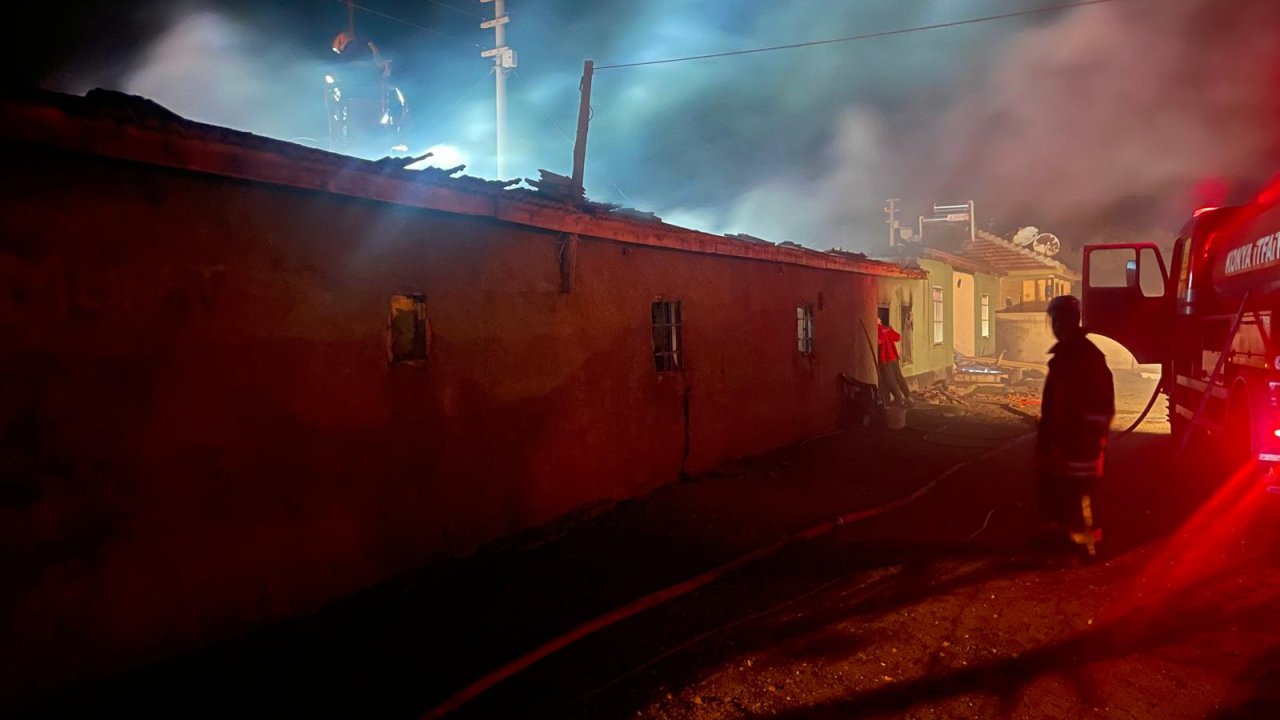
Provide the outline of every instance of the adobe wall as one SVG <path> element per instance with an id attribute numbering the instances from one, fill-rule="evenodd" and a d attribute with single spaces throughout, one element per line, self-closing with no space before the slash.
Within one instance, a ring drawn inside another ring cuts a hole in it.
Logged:
<path id="1" fill-rule="evenodd" d="M 876 287 L 870 276 L 583 239 L 573 293 L 559 293 L 558 235 L 498 222 L 155 168 L 9 148 L 0 178 L 0 313 L 0 413 L 6 464 L 0 501 L 0 552 L 4 557 L 0 696 L 180 650 L 324 605 L 351 592 L 600 500 L 632 497 L 691 472 L 832 430 L 839 414 L 841 371 L 873 383 L 874 369 L 859 322 L 875 327 Z M 429 361 L 422 367 L 388 365 L 386 329 L 390 296 L 424 294 L 432 333 Z M 658 297 L 683 303 L 687 372 L 655 373 L 650 306 Z M 796 305 L 815 307 L 815 355 L 796 350 Z"/>

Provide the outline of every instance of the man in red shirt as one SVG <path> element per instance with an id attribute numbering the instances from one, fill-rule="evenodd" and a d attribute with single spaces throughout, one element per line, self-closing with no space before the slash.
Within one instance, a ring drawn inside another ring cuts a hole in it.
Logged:
<path id="1" fill-rule="evenodd" d="M 886 405 L 895 402 L 911 406 L 908 388 L 900 367 L 899 355 L 896 344 L 901 338 L 899 333 L 877 317 L 878 329 L 878 346 L 882 400 Z"/>

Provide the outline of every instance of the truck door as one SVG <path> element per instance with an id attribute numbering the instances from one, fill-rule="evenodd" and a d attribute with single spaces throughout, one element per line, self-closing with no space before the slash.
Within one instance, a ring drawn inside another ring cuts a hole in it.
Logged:
<path id="1" fill-rule="evenodd" d="M 1173 311 L 1167 271 L 1157 246 L 1151 243 L 1088 245 L 1084 250 L 1082 312 L 1086 331 L 1106 336 L 1124 345 L 1140 363 L 1162 363 L 1169 357 Z"/>

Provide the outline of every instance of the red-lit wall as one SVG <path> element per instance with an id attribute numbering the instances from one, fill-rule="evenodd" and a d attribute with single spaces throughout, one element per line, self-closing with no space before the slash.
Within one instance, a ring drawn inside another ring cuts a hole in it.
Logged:
<path id="1" fill-rule="evenodd" d="M 0 399 L 5 485 L 0 505 L 1 611 L 0 696 L 180 650 L 272 620 L 312 610 L 353 591 L 602 499 L 635 496 L 678 477 L 686 448 L 685 387 L 689 387 L 689 472 L 829 431 L 837 424 L 840 371 L 871 381 L 870 351 L 858 323 L 874 327 L 874 277 L 583 239 L 573 294 L 560 294 L 556 234 L 491 221 L 161 169 L 7 148 L 0 180 Z M 433 336 L 427 367 L 388 366 L 385 327 L 392 293 L 425 293 Z M 659 376 L 653 366 L 649 304 L 659 297 L 683 302 L 688 372 Z M 816 309 L 816 357 L 796 352 L 796 305 L 808 303 Z"/>

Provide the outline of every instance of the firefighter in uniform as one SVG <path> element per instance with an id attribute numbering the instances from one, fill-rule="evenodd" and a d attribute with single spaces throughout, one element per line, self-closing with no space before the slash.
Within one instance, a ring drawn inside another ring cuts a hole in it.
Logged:
<path id="1" fill-rule="evenodd" d="M 1085 547 L 1090 556 L 1096 554 L 1095 544 L 1101 539 L 1101 532 L 1093 523 L 1091 496 L 1096 482 L 1102 475 L 1109 429 L 1115 413 L 1113 380 L 1103 354 L 1086 336 L 1081 324 L 1080 303 L 1074 296 L 1055 297 L 1049 304 L 1047 310 L 1057 342 L 1050 351 L 1049 372 L 1044 386 L 1036 452 L 1038 469 L 1037 498 L 1041 515 L 1056 532 L 1066 530 L 1071 541 Z"/>

